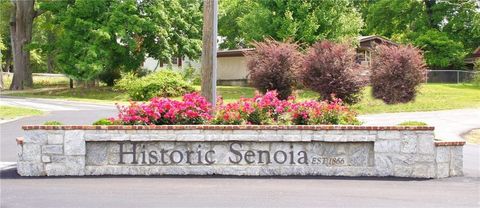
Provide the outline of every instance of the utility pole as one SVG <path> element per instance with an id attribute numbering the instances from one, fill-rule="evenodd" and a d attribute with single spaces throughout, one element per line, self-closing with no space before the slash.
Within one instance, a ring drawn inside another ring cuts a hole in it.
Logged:
<path id="1" fill-rule="evenodd" d="M 203 44 L 202 49 L 202 66 L 201 71 L 202 75 L 201 94 L 210 102 L 215 106 L 216 102 L 216 92 L 217 70 L 217 27 L 218 21 L 217 17 L 218 9 L 218 0 L 204 0 L 203 11 L 203 35 L 202 40 Z"/>

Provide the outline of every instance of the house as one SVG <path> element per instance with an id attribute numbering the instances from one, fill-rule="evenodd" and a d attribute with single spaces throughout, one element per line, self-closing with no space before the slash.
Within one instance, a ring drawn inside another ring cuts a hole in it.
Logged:
<path id="1" fill-rule="evenodd" d="M 464 60 L 465 65 L 469 70 L 473 70 L 475 62 L 480 59 L 480 46 L 476 49 L 475 49 L 473 53 L 467 56 Z"/>
<path id="2" fill-rule="evenodd" d="M 217 85 L 230 85 L 243 86 L 247 85 L 247 79 L 248 73 L 246 59 L 244 55 L 245 52 L 255 50 L 251 48 L 246 48 L 248 49 L 223 50 L 217 51 Z M 371 36 L 362 36 L 358 38 L 359 42 L 359 46 L 356 48 L 357 56 L 357 62 L 363 66 L 369 66 L 371 61 L 371 53 L 375 46 L 379 44 L 396 45 L 398 44 L 379 36 Z M 169 67 L 175 70 L 182 70 L 186 67 L 192 67 L 200 70 L 201 65 L 198 61 L 186 59 L 183 60 L 179 59 L 171 62 L 175 64 Z M 144 67 L 151 70 L 158 68 L 163 68 L 168 67 L 159 65 L 158 61 L 148 58 L 144 64 Z M 367 76 L 369 71 L 365 70 L 360 76 Z"/>
<path id="3" fill-rule="evenodd" d="M 371 62 L 371 54 L 376 45 L 382 44 L 391 45 L 397 46 L 398 44 L 382 37 L 380 36 L 373 35 L 369 36 L 361 36 L 358 38 L 359 42 L 359 46 L 356 48 L 357 56 L 357 62 L 362 65 L 365 66 L 369 66 Z"/>

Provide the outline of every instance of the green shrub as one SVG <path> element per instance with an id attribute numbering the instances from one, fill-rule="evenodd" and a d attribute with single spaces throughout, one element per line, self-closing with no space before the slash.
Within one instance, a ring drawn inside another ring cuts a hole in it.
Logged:
<path id="1" fill-rule="evenodd" d="M 102 72 L 98 75 L 98 79 L 104 83 L 108 86 L 114 86 L 115 83 L 121 76 L 120 70 L 116 69 L 110 69 Z"/>
<path id="2" fill-rule="evenodd" d="M 184 68 L 182 72 L 182 76 L 184 79 L 184 80 L 188 81 L 193 84 L 196 85 L 200 85 L 201 83 L 201 76 L 199 72 L 194 68 L 190 66 L 185 68 Z"/>
<path id="3" fill-rule="evenodd" d="M 146 100 L 150 99 L 154 97 L 176 97 L 194 91 L 193 85 L 183 79 L 182 75 L 180 73 L 169 70 L 162 70 L 147 75 L 143 77 L 139 78 L 133 73 L 129 73 L 123 74 L 121 79 L 115 85 L 116 89 L 123 90 L 129 95 L 131 99 L 136 100 Z"/>
<path id="4" fill-rule="evenodd" d="M 103 119 L 100 119 L 94 122 L 92 125 L 114 125 L 114 123 L 110 120 L 106 118 L 101 118 Z"/>
<path id="5" fill-rule="evenodd" d="M 62 125 L 64 124 L 58 121 L 47 121 L 42 125 Z"/>
<path id="6" fill-rule="evenodd" d="M 424 122 L 418 121 L 407 121 L 403 122 L 397 125 L 402 126 L 427 126 L 428 124 Z"/>
<path id="7" fill-rule="evenodd" d="M 118 90 L 122 90 L 127 91 L 132 88 L 132 85 L 135 85 L 140 78 L 134 73 L 133 72 L 129 72 L 127 73 L 122 73 L 121 75 L 121 79 L 116 82 L 114 88 Z"/>
<path id="8" fill-rule="evenodd" d="M 153 72 L 151 71 L 147 68 L 142 67 L 140 68 L 136 70 L 135 69 L 135 74 L 139 77 L 143 77 Z"/>

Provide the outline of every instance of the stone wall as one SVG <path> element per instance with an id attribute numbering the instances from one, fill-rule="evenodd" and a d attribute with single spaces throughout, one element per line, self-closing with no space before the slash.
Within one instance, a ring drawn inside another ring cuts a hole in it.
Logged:
<path id="1" fill-rule="evenodd" d="M 462 147 L 465 142 L 448 142 L 434 141 L 433 127 L 396 127 L 348 126 L 215 126 L 203 125 L 201 126 L 24 126 L 25 133 L 24 138 L 18 141 L 18 173 L 23 176 L 108 175 L 245 175 L 253 176 L 262 175 L 315 175 L 338 176 L 387 176 L 425 178 L 441 178 L 462 175 Z"/>

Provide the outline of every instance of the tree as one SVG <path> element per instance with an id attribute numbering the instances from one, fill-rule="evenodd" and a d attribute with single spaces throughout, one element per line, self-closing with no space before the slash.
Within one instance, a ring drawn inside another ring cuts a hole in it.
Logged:
<path id="1" fill-rule="evenodd" d="M 355 8 L 360 14 L 364 23 L 367 18 L 368 12 L 370 8 L 373 4 L 376 1 L 366 0 L 351 0 L 352 3 Z M 365 31 L 365 27 L 359 32 L 363 35 L 370 35 Z M 367 26 L 369 25 L 364 25 Z"/>
<path id="2" fill-rule="evenodd" d="M 182 1 L 178 0 L 164 1 L 138 1 L 134 0 L 116 1 L 100 0 L 96 1 L 84 0 L 77 0 L 69 2 L 45 2 L 42 6 L 55 14 L 57 24 L 62 28 L 62 32 L 58 35 L 56 43 L 56 50 L 58 50 L 57 63 L 64 72 L 72 78 L 79 80 L 91 80 L 97 78 L 101 73 L 117 74 L 121 71 L 130 71 L 138 69 L 143 63 L 146 57 L 152 57 L 165 62 L 170 62 L 172 57 L 185 57 L 196 58 L 200 52 L 200 29 L 201 22 L 200 2 L 196 0 Z M 105 80 L 108 85 L 114 85 L 114 79 Z"/>
<path id="3" fill-rule="evenodd" d="M 59 72 L 56 68 L 56 60 L 57 53 L 56 46 L 57 38 L 60 33 L 62 28 L 55 24 L 56 20 L 56 16 L 52 12 L 48 11 L 43 14 L 35 19 L 34 23 L 32 39 L 32 43 L 30 45 L 32 61 L 32 72 L 45 72 L 50 73 Z"/>
<path id="4" fill-rule="evenodd" d="M 30 0 L 16 1 L 12 0 L 13 6 L 11 10 L 10 32 L 14 66 L 14 74 L 11 86 L 10 87 L 11 90 L 20 90 L 24 89 L 24 86 L 31 87 L 33 86 L 32 73 L 30 66 L 30 53 L 27 47 L 32 38 L 32 30 L 34 18 L 41 14 L 41 11 L 36 11 L 34 8 L 35 0 Z"/>
<path id="5" fill-rule="evenodd" d="M 414 40 L 414 44 L 420 48 L 425 51 L 424 56 L 429 66 L 439 68 L 445 68 L 453 66 L 454 68 L 458 69 L 463 67 L 463 59 L 466 55 L 466 51 L 462 43 L 458 41 L 453 40 L 445 33 L 440 32 L 437 30 L 429 30 Z"/>
<path id="6" fill-rule="evenodd" d="M 260 41 L 270 37 L 276 40 L 283 41 L 292 38 L 294 41 L 310 45 L 319 40 L 327 39 L 340 40 L 349 39 L 358 35 L 363 25 L 362 20 L 360 15 L 348 0 L 307 0 L 303 1 L 293 0 L 270 0 L 252 1 L 229 0 L 228 3 L 222 4 L 224 10 L 220 19 L 220 23 L 230 23 L 228 24 L 219 24 L 220 36 L 226 37 L 225 44 L 221 46 L 231 48 L 247 44 L 253 41 Z"/>
<path id="7" fill-rule="evenodd" d="M 370 3 L 368 10 L 366 15 L 366 33 L 380 35 L 388 37 L 404 43 L 413 43 L 417 46 L 422 48 L 427 54 L 433 54 L 442 56 L 426 56 L 427 62 L 431 68 L 459 68 L 459 60 L 463 60 L 465 54 L 469 53 L 477 47 L 480 42 L 480 7 L 475 0 L 451 0 L 447 1 L 431 0 L 379 0 Z M 432 40 L 428 40 L 429 36 L 425 34 L 433 35 Z M 448 59 L 448 63 L 443 62 Z"/>
<path id="8" fill-rule="evenodd" d="M 0 50 L 2 57 L 0 60 L 1 65 L 2 63 L 2 67 L 0 67 L 0 70 L 2 70 L 5 72 L 9 72 L 12 67 L 11 68 L 12 60 L 11 46 L 10 33 L 10 15 L 12 7 L 12 3 L 9 1 L 0 1 L 0 43 L 1 41 L 4 47 Z"/>
<path id="9" fill-rule="evenodd" d="M 252 8 L 256 7 L 256 1 L 247 0 L 243 1 L 235 0 L 223 0 L 218 3 L 220 8 L 218 16 L 218 26 L 219 24 L 218 31 L 219 35 L 223 36 L 224 38 L 220 45 L 220 48 L 231 48 L 229 49 L 238 48 L 246 48 L 248 45 L 243 36 L 240 35 L 242 31 L 239 24 L 240 19 L 248 13 Z"/>
<path id="10" fill-rule="evenodd" d="M 173 1 L 179 3 L 175 4 L 172 2 L 167 5 L 172 8 L 168 9 L 171 16 L 170 18 L 172 22 L 172 28 L 169 35 L 170 36 L 169 43 L 172 46 L 173 50 L 174 57 L 182 58 L 185 56 L 192 58 L 197 58 L 201 50 L 202 40 L 202 30 L 200 29 L 203 23 L 202 19 L 203 15 L 201 9 L 201 5 L 198 0 L 182 0 L 178 1 Z"/>
<path id="11" fill-rule="evenodd" d="M 453 40 L 463 44 L 467 52 L 471 52 L 479 46 L 480 42 L 480 4 L 475 0 L 451 0 L 447 1 L 433 0 L 429 0 L 436 2 L 432 7 L 434 14 L 434 23 L 437 24 L 440 31 L 446 33 Z"/>
<path id="12" fill-rule="evenodd" d="M 45 11 L 41 10 L 35 10 L 35 0 L 21 0 L 23 1 L 12 0 L 11 14 L 10 19 L 10 29 L 11 49 L 14 66 L 14 74 L 11 86 L 10 87 L 11 90 L 20 90 L 24 89 L 24 86 L 29 87 L 33 87 L 32 71 L 30 64 L 30 52 L 29 45 L 32 39 L 32 31 L 34 19 L 39 16 Z"/>
<path id="13" fill-rule="evenodd" d="M 426 22 L 425 15 L 423 15 L 424 9 L 423 5 L 421 1 L 413 0 L 379 0 L 369 7 L 365 20 L 366 24 L 366 30 L 368 34 L 375 34 L 390 37 L 400 34 L 407 33 L 414 31 L 421 31 L 425 30 L 427 25 Z"/>

